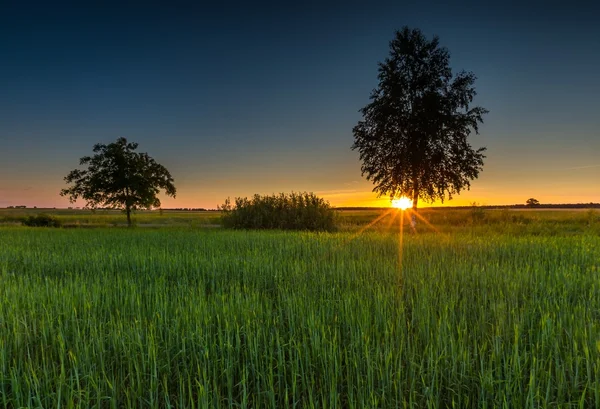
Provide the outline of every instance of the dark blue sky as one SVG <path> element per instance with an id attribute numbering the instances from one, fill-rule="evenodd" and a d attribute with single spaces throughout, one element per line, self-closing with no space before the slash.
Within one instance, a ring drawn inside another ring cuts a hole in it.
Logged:
<path id="1" fill-rule="evenodd" d="M 377 84 L 377 62 L 385 58 L 394 30 L 406 25 L 421 28 L 428 37 L 437 34 L 451 53 L 452 68 L 471 70 L 477 75 L 478 103 L 490 110 L 480 135 L 472 139 L 473 146 L 488 146 L 488 158 L 483 172 L 470 191 L 449 204 L 486 203 L 521 203 L 533 196 L 544 202 L 600 202 L 600 30 L 598 5 L 573 2 L 376 2 L 209 2 L 45 2 L 1 1 L 0 6 L 0 205 L 66 206 L 68 201 L 58 196 L 64 175 L 78 164 L 78 157 L 89 154 L 94 143 L 112 141 L 121 135 L 133 140 L 173 172 L 179 192 L 177 200 L 164 200 L 166 207 L 215 206 L 228 196 L 307 190 L 319 193 L 338 205 L 375 205 L 370 183 L 361 178 L 357 152 L 351 152 L 352 128 L 360 118 L 358 110 L 368 102 L 369 93 Z"/>

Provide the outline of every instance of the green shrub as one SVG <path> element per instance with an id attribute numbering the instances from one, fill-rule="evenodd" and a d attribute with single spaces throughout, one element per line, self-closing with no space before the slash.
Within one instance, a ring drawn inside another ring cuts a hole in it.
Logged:
<path id="1" fill-rule="evenodd" d="M 22 222 L 23 225 L 31 227 L 61 227 L 62 223 L 57 217 L 47 214 L 39 214 L 35 216 L 30 216 L 24 219 Z"/>
<path id="2" fill-rule="evenodd" d="M 312 193 L 301 193 L 281 194 L 268 196 L 254 195 L 251 199 L 245 198 L 236 198 L 233 207 L 228 198 L 221 208 L 223 212 L 222 223 L 225 227 L 237 229 L 271 229 L 294 230 L 327 231 L 335 230 L 335 212 L 330 206 L 328 202 Z"/>

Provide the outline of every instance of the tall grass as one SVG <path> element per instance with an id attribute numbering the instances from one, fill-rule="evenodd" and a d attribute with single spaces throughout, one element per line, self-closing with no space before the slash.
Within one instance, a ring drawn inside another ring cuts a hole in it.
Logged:
<path id="1" fill-rule="evenodd" d="M 215 231 L 182 229 L 144 230 L 107 229 L 85 230 L 40 230 L 17 227 L 0 229 L 0 407 L 123 408 L 277 408 L 281 407 L 314 408 L 481 408 L 600 407 L 600 237 L 592 234 L 562 237 L 457 234 L 449 235 L 423 234 L 406 236 L 400 264 L 398 234 L 367 233 L 350 240 L 350 234 Z"/>

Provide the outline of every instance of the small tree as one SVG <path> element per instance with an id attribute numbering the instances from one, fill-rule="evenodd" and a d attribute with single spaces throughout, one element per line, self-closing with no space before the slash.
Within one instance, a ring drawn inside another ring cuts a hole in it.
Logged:
<path id="1" fill-rule="evenodd" d="M 533 198 L 531 198 L 526 201 L 526 205 L 530 207 L 539 206 L 540 204 L 540 203 L 537 199 Z"/>
<path id="2" fill-rule="evenodd" d="M 406 27 L 396 33 L 390 44 L 389 57 L 379 65 L 379 85 L 370 95 L 371 102 L 360 110 L 364 118 L 353 129 L 354 139 L 353 150 L 359 150 L 362 174 L 374 182 L 378 196 L 389 195 L 391 199 L 401 195 L 407 196 L 413 200 L 413 210 L 416 211 L 419 199 L 431 202 L 439 199 L 443 202 L 446 196 L 451 200 L 453 195 L 470 188 L 470 180 L 477 178 L 483 166 L 485 148 L 473 149 L 466 139 L 473 132 L 478 133 L 478 124 L 482 123 L 486 109 L 471 104 L 476 94 L 474 83 L 476 78 L 473 73 L 463 71 L 454 76 L 449 64 L 450 56 L 446 48 L 440 47 L 438 36 L 429 41 L 419 30 Z"/>
<path id="3" fill-rule="evenodd" d="M 137 209 L 149 209 L 155 207 L 160 207 L 161 203 L 157 196 L 161 189 L 165 190 L 166 195 L 175 197 L 176 191 L 173 178 L 166 168 L 158 163 L 146 153 L 134 152 L 138 148 L 138 143 L 128 143 L 126 138 L 120 138 L 115 142 L 107 145 L 101 144 L 96 144 L 93 149 L 95 155 L 82 157 L 79 165 L 88 165 L 86 170 L 75 169 L 64 178 L 65 182 L 73 185 L 60 191 L 61 196 L 68 196 L 72 204 L 80 197 L 87 202 L 86 208 L 94 209 L 100 206 L 123 209 L 126 213 L 128 226 L 131 226 L 131 212 Z"/>

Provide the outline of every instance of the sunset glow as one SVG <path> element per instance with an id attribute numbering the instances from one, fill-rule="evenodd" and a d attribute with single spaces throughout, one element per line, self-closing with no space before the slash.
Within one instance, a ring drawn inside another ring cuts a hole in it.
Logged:
<path id="1" fill-rule="evenodd" d="M 406 210 L 406 209 L 411 207 L 412 205 L 412 201 L 408 198 L 403 196 L 397 199 L 393 199 L 391 202 L 391 206 L 395 208 L 398 208 L 402 210 Z"/>
<path id="2" fill-rule="evenodd" d="M 139 151 L 147 153 L 171 172 L 178 192 L 175 198 L 159 195 L 163 209 L 188 208 L 216 209 L 228 198 L 295 192 L 313 192 L 337 208 L 372 207 L 394 209 L 389 190 L 383 197 L 362 171 L 360 152 L 351 148 L 353 128 L 363 116 L 358 110 L 370 102 L 369 93 L 378 85 L 378 61 L 384 61 L 394 32 L 405 25 L 421 30 L 428 39 L 440 34 L 440 46 L 449 46 L 451 71 L 474 70 L 478 94 L 474 104 L 490 109 L 480 133 L 469 135 L 470 145 L 488 148 L 482 171 L 466 190 L 432 203 L 420 198 L 418 207 L 502 206 L 523 205 L 531 197 L 543 204 L 600 203 L 600 175 L 597 100 L 595 88 L 600 53 L 588 53 L 597 48 L 600 26 L 580 7 L 547 3 L 548 19 L 518 19 L 503 6 L 492 14 L 482 2 L 468 19 L 460 8 L 417 2 L 388 2 L 376 9 L 363 2 L 323 3 L 317 16 L 307 9 L 300 13 L 285 2 L 268 14 L 243 1 L 244 10 L 219 2 L 191 2 L 185 11 L 166 2 L 150 2 L 141 19 L 138 8 L 128 3 L 91 10 L 84 1 L 63 9 L 52 2 L 35 1 L 34 14 L 30 2 L 3 2 L 2 15 L 11 16 L 0 24 L 1 37 L 15 39 L 3 51 L 0 78 L 10 78 L 2 88 L 0 131 L 0 208 L 23 206 L 49 209 L 85 207 L 84 199 L 74 204 L 58 193 L 67 186 L 63 178 L 99 143 L 106 144 L 121 136 L 140 144 Z M 240 76 L 238 61 L 250 55 L 254 58 Z M 539 4 L 519 7 L 519 13 L 538 13 Z M 556 46 L 569 58 L 556 61 Z M 200 46 L 208 57 L 200 58 L 194 51 Z M 547 67 L 550 61 L 556 71 L 522 67 Z M 491 23 L 506 29 L 488 30 Z M 43 61 L 44 70 L 31 61 Z M 403 192 L 412 196 L 406 183 Z"/>

